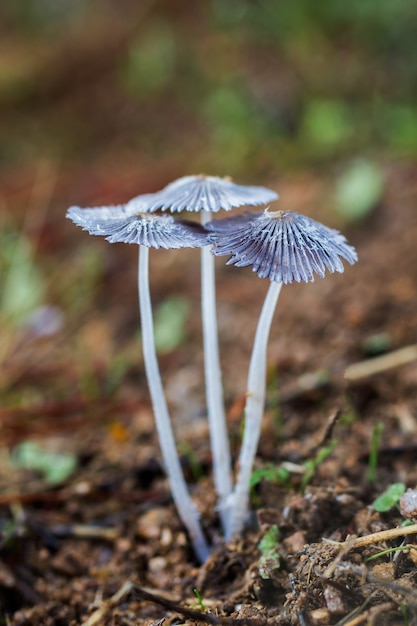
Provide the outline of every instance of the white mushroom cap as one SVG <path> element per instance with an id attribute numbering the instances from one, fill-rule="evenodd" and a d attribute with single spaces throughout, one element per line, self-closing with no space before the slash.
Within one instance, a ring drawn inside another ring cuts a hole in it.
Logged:
<path id="1" fill-rule="evenodd" d="M 173 212 L 179 212 L 185 210 L 193 212 L 205 211 L 212 212 L 217 212 L 223 209 L 227 211 L 240 206 L 255 206 L 274 201 L 278 198 L 277 193 L 264 187 L 236 185 L 228 178 L 202 175 L 181 177 L 156 193 L 141 195 L 131 200 L 127 205 L 128 210 L 136 209 L 141 211 L 152 212 L 159 210 L 169 210 Z"/>
<path id="2" fill-rule="evenodd" d="M 331 272 L 344 272 L 341 257 L 353 265 L 357 260 L 356 250 L 347 243 L 345 237 L 338 231 L 327 227 L 303 215 L 289 211 L 270 212 L 266 210 L 262 213 L 251 213 L 213 222 L 207 226 L 213 232 L 209 239 L 214 245 L 212 252 L 216 255 L 231 255 L 227 263 L 242 267 L 250 266 L 262 278 L 268 278 L 274 282 L 286 284 L 296 281 L 314 281 L 314 273 L 323 278 L 326 269 Z"/>
<path id="3" fill-rule="evenodd" d="M 140 245 L 148 247 L 169 249 L 202 247 L 207 244 L 207 234 L 199 224 L 177 220 L 168 215 L 154 215 L 134 212 L 126 205 L 121 206 L 90 208 L 71 207 L 68 211 L 66 216 L 91 234 L 105 236 L 108 241 L 112 243 L 121 242 Z"/>

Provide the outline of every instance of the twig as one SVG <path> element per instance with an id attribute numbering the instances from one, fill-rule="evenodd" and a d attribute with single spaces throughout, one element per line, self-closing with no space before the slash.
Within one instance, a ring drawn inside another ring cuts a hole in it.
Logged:
<path id="1" fill-rule="evenodd" d="M 417 359 L 417 343 L 409 346 L 396 350 L 384 355 L 352 364 L 345 371 L 345 379 L 352 381 L 359 380 L 385 371 L 392 368 L 407 364 Z"/>
<path id="2" fill-rule="evenodd" d="M 340 542 L 325 538 L 322 538 L 325 542 L 338 547 L 342 549 L 342 554 L 347 554 L 350 550 L 380 542 L 394 539 L 400 537 L 410 535 L 417 534 L 417 524 L 412 524 L 412 525 L 390 529 L 374 533 L 360 537 L 350 536 L 343 542 Z"/>
<path id="3" fill-rule="evenodd" d="M 115 541 L 119 536 L 119 531 L 115 528 L 103 527 L 95 525 L 72 524 L 74 525 L 58 525 L 54 526 L 49 529 L 54 535 L 61 536 L 68 536 L 83 539 L 94 539 L 110 541 L 110 542 Z"/>
<path id="4" fill-rule="evenodd" d="M 408 526 L 381 531 L 361 537 L 353 538 L 355 539 L 349 538 L 344 542 L 340 544 L 342 546 L 349 545 L 348 551 L 384 541 L 388 541 L 396 538 L 410 535 L 417 534 L 417 524 L 413 524 Z"/>
<path id="5" fill-rule="evenodd" d="M 115 594 L 105 601 L 102 604 L 87 620 L 83 622 L 81 626 L 95 626 L 99 624 L 105 617 L 109 610 L 117 605 L 121 601 L 123 597 L 130 593 L 134 586 L 131 581 L 126 581 L 122 586 Z"/>
<path id="6" fill-rule="evenodd" d="M 379 616 L 382 612 L 387 612 L 393 608 L 392 603 L 384 603 L 377 606 L 372 607 L 350 619 L 349 618 L 347 622 L 345 618 L 339 622 L 337 622 L 336 626 L 358 626 L 362 624 L 375 624 L 375 618 Z M 359 610 L 363 609 L 364 605 L 362 605 Z M 357 608 L 356 610 L 351 613 L 357 613 Z M 363 604 L 367 604 L 367 602 Z"/>
<path id="7" fill-rule="evenodd" d="M 322 448 L 330 442 L 332 438 L 334 429 L 339 421 L 341 414 L 340 408 L 333 413 L 329 417 L 323 433 L 320 440 L 310 451 L 310 456 L 316 453 Z"/>
<path id="8" fill-rule="evenodd" d="M 216 626 L 266 626 L 268 622 L 266 617 L 261 616 L 258 618 L 244 618 L 220 617 L 210 613 L 203 613 L 199 610 L 189 608 L 167 599 L 159 595 L 150 592 L 138 586 L 134 586 L 134 592 L 140 599 L 157 604 L 169 611 L 177 613 L 188 619 L 199 623 L 210 624 Z M 92 626 L 85 624 L 82 626 Z"/>

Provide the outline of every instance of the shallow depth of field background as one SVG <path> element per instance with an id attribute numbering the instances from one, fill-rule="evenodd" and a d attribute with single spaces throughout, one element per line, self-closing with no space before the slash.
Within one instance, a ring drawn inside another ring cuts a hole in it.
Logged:
<path id="1" fill-rule="evenodd" d="M 0 7 L 0 388 L 2 407 L 23 410 L 73 401 L 131 397 L 139 391 L 147 398 L 140 355 L 136 286 L 136 251 L 127 246 L 112 246 L 75 228 L 64 218 L 66 207 L 121 203 L 136 195 L 157 190 L 181 174 L 202 173 L 232 176 L 237 182 L 268 185 L 280 192 L 280 207 L 304 212 L 346 232 L 351 242 L 365 249 L 373 221 L 391 188 L 392 209 L 415 192 L 415 166 L 417 155 L 417 10 L 412 0 L 356 0 L 346 3 L 332 1 L 208 0 L 204 2 L 135 0 L 5 0 Z M 164 369 L 172 372 L 166 383 L 170 400 L 187 418 L 200 413 L 202 380 L 193 363 L 201 361 L 199 306 L 199 265 L 196 253 L 185 251 L 180 255 L 167 252 L 154 257 L 152 274 L 158 344 Z M 242 291 L 246 299 L 240 310 L 249 317 L 236 326 L 232 308 L 220 304 L 220 325 L 227 353 L 241 344 L 247 358 L 256 321 L 249 308 L 257 308 L 265 289 L 246 269 L 244 286 L 234 287 L 235 269 L 219 271 L 220 296 L 234 298 L 235 311 Z M 411 332 L 397 342 L 385 332 L 384 316 L 374 328 L 358 331 L 358 345 L 370 337 L 379 351 L 413 341 Z M 244 389 L 246 373 L 234 361 L 225 364 L 227 398 Z M 11 447 L 42 430 L 41 422 L 4 427 Z M 324 298 L 332 283 L 313 292 L 310 298 Z M 366 269 L 375 282 L 385 280 Z M 298 312 L 308 335 L 304 311 Z"/>

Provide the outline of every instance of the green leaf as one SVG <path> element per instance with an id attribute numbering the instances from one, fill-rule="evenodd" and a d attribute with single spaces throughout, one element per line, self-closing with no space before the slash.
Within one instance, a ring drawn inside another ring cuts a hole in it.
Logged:
<path id="1" fill-rule="evenodd" d="M 281 484 L 285 483 L 288 481 L 290 474 L 288 470 L 284 468 L 271 465 L 259 468 L 253 471 L 250 481 L 250 487 L 252 488 L 259 484 L 263 480 Z"/>
<path id="2" fill-rule="evenodd" d="M 273 525 L 269 530 L 267 530 L 258 545 L 258 548 L 262 556 L 271 556 L 271 554 L 276 552 L 278 542 L 280 533 L 277 525 Z"/>
<path id="3" fill-rule="evenodd" d="M 277 525 L 273 525 L 270 529 L 267 530 L 258 545 L 258 548 L 261 554 L 258 564 L 259 574 L 262 579 L 267 580 L 271 578 L 273 571 L 280 568 L 280 564 L 279 545 L 278 545 L 280 534 L 279 528 Z"/>
<path id="4" fill-rule="evenodd" d="M 368 216 L 374 209 L 381 198 L 384 185 L 384 179 L 382 171 L 376 164 L 364 159 L 357 159 L 349 166 L 337 182 L 335 194 L 335 205 L 339 214 L 349 221 L 358 221 Z"/>
<path id="5" fill-rule="evenodd" d="M 77 465 L 77 461 L 74 455 L 67 453 L 51 451 L 34 441 L 28 440 L 18 445 L 14 450 L 12 456 L 12 462 L 18 468 L 36 471 L 42 474 L 45 481 L 51 485 L 56 485 L 65 481 L 75 470 Z"/>
<path id="6" fill-rule="evenodd" d="M 397 505 L 401 497 L 404 493 L 406 489 L 405 483 L 393 483 L 374 501 L 372 505 L 375 510 L 379 512 L 386 512 L 390 510 L 393 506 Z"/>

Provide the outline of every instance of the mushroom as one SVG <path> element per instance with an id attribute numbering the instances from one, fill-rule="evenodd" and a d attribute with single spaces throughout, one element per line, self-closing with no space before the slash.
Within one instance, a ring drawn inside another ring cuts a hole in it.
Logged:
<path id="1" fill-rule="evenodd" d="M 209 554 L 209 549 L 199 521 L 199 514 L 190 496 L 183 474 L 178 456 L 157 360 L 155 345 L 148 270 L 149 248 L 171 248 L 200 247 L 206 245 L 207 236 L 203 228 L 197 224 L 174 220 L 172 216 L 162 216 L 139 212 L 140 205 L 137 201 L 134 207 L 127 205 L 83 209 L 79 207 L 70 207 L 66 216 L 91 234 L 105 236 L 110 243 L 121 242 L 139 244 L 138 281 L 143 350 L 145 367 L 165 469 L 168 477 L 173 498 L 179 514 L 188 532 L 196 554 L 200 561 L 204 562 Z"/>
<path id="2" fill-rule="evenodd" d="M 205 370 L 206 397 L 213 462 L 214 483 L 218 499 L 218 506 L 223 528 L 227 528 L 230 509 L 228 500 L 233 488 L 230 453 L 224 407 L 218 339 L 216 308 L 215 273 L 214 260 L 208 247 L 203 247 L 201 251 L 202 283 L 202 316 Z M 211 221 L 211 214 L 223 209 L 228 211 L 235 207 L 261 205 L 277 199 L 278 195 L 272 190 L 257 186 L 244 186 L 233 183 L 230 179 L 203 175 L 181 177 L 158 192 L 139 196 L 128 203 L 127 208 L 135 208 L 137 202 L 145 210 L 151 212 L 159 210 L 201 212 L 201 222 L 204 227 Z"/>
<path id="3" fill-rule="evenodd" d="M 262 278 L 269 278 L 271 283 L 265 299 L 257 326 L 248 374 L 245 413 L 245 424 L 242 445 L 239 458 L 239 470 L 236 484 L 231 497 L 232 502 L 230 523 L 226 535 L 226 541 L 242 530 L 248 509 L 250 479 L 259 438 L 266 393 L 266 368 L 267 346 L 271 324 L 282 285 L 295 281 L 314 282 L 314 273 L 321 277 L 325 276 L 325 270 L 343 272 L 342 258 L 352 265 L 357 261 L 356 251 L 339 231 L 329 228 L 303 215 L 288 211 L 270 212 L 266 209 L 263 213 L 250 213 L 226 219 L 210 225 L 212 234 L 209 238 L 214 245 L 213 255 L 231 255 L 227 263 L 242 267 L 250 266 Z"/>

